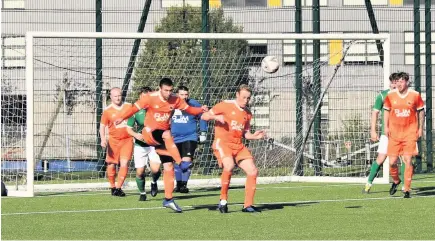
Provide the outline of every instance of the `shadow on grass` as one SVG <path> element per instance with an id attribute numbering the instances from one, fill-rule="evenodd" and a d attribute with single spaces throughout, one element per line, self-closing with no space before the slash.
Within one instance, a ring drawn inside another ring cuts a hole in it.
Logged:
<path id="1" fill-rule="evenodd" d="M 280 210 L 285 208 L 283 207 L 299 207 L 306 206 L 314 204 L 318 204 L 319 202 L 297 202 L 293 203 L 283 203 L 263 204 L 255 205 L 257 209 L 261 211 L 262 212 L 267 211 Z M 206 205 L 195 205 L 188 209 L 182 211 L 184 212 L 200 210 L 218 211 L 217 206 L 217 204 L 208 204 Z M 244 203 L 235 203 L 229 205 L 229 213 L 237 212 L 241 212 L 242 207 Z M 240 210 L 235 210 L 235 209 L 239 209 Z"/>
<path id="2" fill-rule="evenodd" d="M 417 196 L 435 196 L 435 186 L 431 187 L 425 187 L 415 188 L 416 193 L 414 194 Z"/>

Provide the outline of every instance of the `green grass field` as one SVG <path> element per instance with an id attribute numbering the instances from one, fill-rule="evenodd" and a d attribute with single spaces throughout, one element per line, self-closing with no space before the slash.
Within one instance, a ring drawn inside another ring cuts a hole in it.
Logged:
<path id="1" fill-rule="evenodd" d="M 108 239 L 112 240 L 133 239 L 239 239 L 253 240 L 266 239 L 303 239 L 307 240 L 320 239 L 338 240 L 351 239 L 377 239 L 412 240 L 435 239 L 435 216 L 433 211 L 435 204 L 435 175 L 422 174 L 414 176 L 412 199 L 403 199 L 400 190 L 392 198 L 388 193 L 389 185 L 374 185 L 371 194 L 361 194 L 363 185 L 347 184 L 303 183 L 285 183 L 273 185 L 259 185 L 256 197 L 257 207 L 262 208 L 262 213 L 250 214 L 241 212 L 244 193 L 242 186 L 230 189 L 230 213 L 222 214 L 215 210 L 219 197 L 219 190 L 203 189 L 192 190 L 190 194 L 176 195 L 177 202 L 185 211 L 180 214 L 174 213 L 170 210 L 162 208 L 163 192 L 154 198 L 149 196 L 149 201 L 139 203 L 136 191 L 129 191 L 126 198 L 111 197 L 107 192 L 47 194 L 33 198 L 2 198 L 2 234 L 1 239 L 54 239 L 58 240 L 65 239 Z"/>

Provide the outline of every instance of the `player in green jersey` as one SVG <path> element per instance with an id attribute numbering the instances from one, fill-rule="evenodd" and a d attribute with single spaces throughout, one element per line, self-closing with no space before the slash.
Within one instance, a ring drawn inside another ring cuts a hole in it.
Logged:
<path id="1" fill-rule="evenodd" d="M 154 147 L 147 144 L 143 141 L 142 128 L 143 130 L 146 111 L 142 109 L 136 113 L 128 119 L 127 124 L 128 127 L 127 132 L 135 138 L 134 150 L 133 154 L 136 171 L 136 180 L 137 186 L 140 192 L 140 196 L 139 201 L 144 201 L 148 198 L 146 197 L 145 184 L 145 165 L 151 169 L 152 180 L 151 185 L 151 194 L 153 197 L 157 195 L 158 190 L 157 185 L 157 181 L 159 178 L 161 173 L 160 170 L 161 161 L 159 156 L 156 152 Z M 152 91 L 150 87 L 143 87 L 141 90 L 141 94 L 145 94 Z M 134 132 L 133 128 L 136 127 Z"/>
<path id="2" fill-rule="evenodd" d="M 376 98 L 372 113 L 371 120 L 371 130 L 370 139 L 374 142 L 379 141 L 378 150 L 377 149 L 378 155 L 376 161 L 372 163 L 368 180 L 362 193 L 369 193 L 374 179 L 377 175 L 379 171 L 381 166 L 387 157 L 388 138 L 384 132 L 384 124 L 383 117 L 384 113 L 383 106 L 385 98 L 390 91 L 396 88 L 395 86 L 399 76 L 398 73 L 393 73 L 389 76 L 390 84 L 390 89 L 384 90 L 379 93 Z M 381 136 L 378 135 L 376 128 L 377 122 L 379 115 L 381 112 Z"/>

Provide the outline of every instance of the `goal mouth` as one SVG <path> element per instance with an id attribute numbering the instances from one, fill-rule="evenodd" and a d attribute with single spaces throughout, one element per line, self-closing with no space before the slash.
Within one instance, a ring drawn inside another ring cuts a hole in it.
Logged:
<path id="1" fill-rule="evenodd" d="M 271 183 L 293 181 L 334 182 L 365 182 L 370 164 L 375 159 L 377 144 L 369 142 L 369 113 L 377 93 L 388 87 L 390 44 L 389 34 L 292 34 L 196 33 L 119 33 L 29 32 L 26 36 L 26 67 L 9 73 L 19 80 L 8 95 L 12 123 L 5 125 L 8 134 L 2 136 L 2 165 L 2 179 L 9 188 L 10 192 L 30 196 L 37 192 L 53 192 L 83 190 L 102 190 L 108 187 L 104 171 L 104 158 L 97 140 L 98 117 L 107 105 L 109 88 L 122 86 L 131 63 L 131 53 L 135 40 L 140 39 L 139 51 L 134 60 L 130 85 L 127 89 L 127 101 L 133 102 L 137 99 L 139 87 L 148 86 L 156 89 L 161 78 L 168 77 L 174 80 L 175 86 L 186 85 L 189 89 L 190 97 L 210 106 L 226 99 L 233 99 L 238 85 L 247 84 L 254 90 L 249 106 L 253 116 L 251 130 L 267 130 L 268 139 L 245 142 L 253 154 L 259 173 L 259 183 Z M 207 142 L 199 145 L 194 158 L 190 184 L 194 187 L 218 185 L 220 172 L 211 147 L 214 134 L 212 121 L 208 127 Z M 261 69 L 261 60 L 267 56 L 275 56 L 279 62 L 279 70 L 274 73 L 267 73 Z M 134 188 L 134 161 L 131 161 L 126 188 Z M 234 173 L 236 182 L 244 183 L 244 173 L 237 168 Z M 388 168 L 384 168 L 378 182 L 388 182 Z M 97 38 L 102 40 L 102 56 L 97 56 L 96 49 Z M 202 43 L 205 38 L 209 46 L 204 50 Z M 377 44 L 382 44 L 382 54 L 378 52 Z M 296 50 L 299 45 L 302 51 L 299 57 Z M 301 69 L 297 70 L 297 63 L 301 59 Z M 313 45 L 318 45 L 319 52 L 314 51 Z M 97 65 L 97 61 L 102 61 L 101 69 Z"/>

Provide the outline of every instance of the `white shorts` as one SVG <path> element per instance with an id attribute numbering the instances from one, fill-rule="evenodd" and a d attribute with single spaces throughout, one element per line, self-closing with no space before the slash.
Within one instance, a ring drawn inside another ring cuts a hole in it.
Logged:
<path id="1" fill-rule="evenodd" d="M 381 135 L 380 138 L 378 147 L 377 152 L 380 154 L 385 154 L 385 155 L 387 154 L 388 144 L 388 137 L 384 135 Z"/>
<path id="2" fill-rule="evenodd" d="M 156 152 L 154 147 L 143 147 L 138 145 L 134 145 L 134 154 L 133 152 L 134 158 L 135 168 L 142 168 L 146 166 L 148 167 L 149 166 L 148 159 L 152 163 L 160 164 L 161 162 L 159 155 Z"/>

